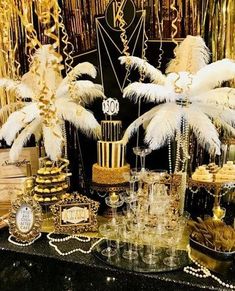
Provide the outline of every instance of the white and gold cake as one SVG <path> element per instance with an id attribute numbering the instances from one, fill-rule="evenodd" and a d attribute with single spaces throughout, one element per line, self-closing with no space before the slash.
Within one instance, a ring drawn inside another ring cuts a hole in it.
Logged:
<path id="1" fill-rule="evenodd" d="M 233 162 L 234 161 L 228 161 L 227 163 L 223 165 L 223 166 L 215 175 L 215 181 L 218 182 L 231 182 L 235 181 L 235 166 Z"/>
<path id="2" fill-rule="evenodd" d="M 192 179 L 196 181 L 201 181 L 212 182 L 213 180 L 213 174 L 208 171 L 210 170 L 206 169 L 206 165 L 204 166 L 199 166 L 196 170 L 192 175 Z"/>
<path id="3" fill-rule="evenodd" d="M 125 173 L 129 173 L 130 167 L 125 161 L 125 154 L 126 148 L 121 139 L 122 129 L 121 131 L 122 124 L 120 120 L 106 120 L 101 122 L 101 132 L 102 140 L 97 142 L 97 163 L 93 165 L 92 174 L 92 181 L 97 184 L 108 185 L 113 185 L 125 183 Z"/>

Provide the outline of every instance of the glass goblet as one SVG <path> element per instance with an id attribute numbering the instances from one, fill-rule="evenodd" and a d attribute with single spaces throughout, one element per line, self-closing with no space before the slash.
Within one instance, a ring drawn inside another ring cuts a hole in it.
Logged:
<path id="1" fill-rule="evenodd" d="M 174 229 L 169 230 L 168 235 L 168 241 L 169 249 L 166 253 L 170 255 L 168 257 L 164 258 L 163 263 L 164 261 L 164 264 L 170 267 L 175 267 L 180 264 L 180 259 L 176 250 L 177 247 L 183 236 L 184 231 L 187 223 L 187 219 L 184 217 L 180 217 L 177 223 L 174 228 Z"/>
<path id="2" fill-rule="evenodd" d="M 116 249 L 112 247 L 111 241 L 114 237 L 115 239 L 116 231 L 117 231 L 115 227 L 113 225 L 109 224 L 104 224 L 100 226 L 99 229 L 100 234 L 106 238 L 107 242 L 107 247 L 101 251 L 102 256 L 111 257 L 117 254 L 117 250 Z"/>
<path id="3" fill-rule="evenodd" d="M 121 195 L 119 195 L 114 192 L 112 192 L 109 196 L 105 198 L 105 202 L 110 208 L 111 206 L 112 212 L 112 219 L 111 224 L 114 226 L 116 226 L 117 222 L 116 220 L 117 218 L 117 208 L 123 205 L 124 201 Z"/>
<path id="4" fill-rule="evenodd" d="M 144 248 L 142 259 L 146 264 L 151 265 L 156 264 L 159 260 L 159 256 L 158 256 L 161 252 L 162 251 L 156 248 L 157 235 L 155 229 L 150 227 L 147 227 L 143 233 L 142 237 L 142 241 L 145 247 Z"/>
<path id="5" fill-rule="evenodd" d="M 153 151 L 150 148 L 142 146 L 138 146 L 140 147 L 135 147 L 134 146 L 133 151 L 135 155 L 140 157 L 141 167 L 141 172 L 145 172 L 146 170 L 145 166 L 145 162 L 146 156 L 150 154 Z"/>
<path id="6" fill-rule="evenodd" d="M 133 247 L 133 242 L 135 239 L 135 232 L 126 224 L 127 225 L 123 225 L 121 235 L 124 242 L 125 240 L 127 247 L 127 249 L 124 249 L 122 256 L 124 258 L 128 260 L 133 260 L 137 258 L 138 257 L 138 253 Z"/>

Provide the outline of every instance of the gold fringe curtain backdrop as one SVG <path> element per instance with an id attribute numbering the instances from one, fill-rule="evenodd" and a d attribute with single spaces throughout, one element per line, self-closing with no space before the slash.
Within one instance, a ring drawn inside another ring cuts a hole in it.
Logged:
<path id="1" fill-rule="evenodd" d="M 0 73 L 17 79 L 19 71 L 23 72 L 27 71 L 28 62 L 24 52 L 30 53 L 30 51 L 25 49 L 25 44 L 30 44 L 36 46 L 35 39 L 38 39 L 42 44 L 47 43 L 55 43 L 59 50 L 63 50 L 66 45 L 61 43 L 62 33 L 61 20 L 59 14 L 60 6 L 64 25 L 68 33 L 69 38 L 66 42 L 70 41 L 74 46 L 76 54 L 92 49 L 96 47 L 95 20 L 95 16 L 103 14 L 107 5 L 110 0 L 58 0 L 34 0 L 2 0 L 0 3 L 1 28 L 0 37 L 0 56 L 1 64 Z M 235 14 L 235 0 L 133 0 L 138 9 L 146 8 L 147 14 L 147 34 L 150 39 L 171 38 L 173 29 L 172 26 L 173 20 L 176 27 L 174 38 L 183 38 L 188 34 L 195 35 L 200 34 L 206 41 L 212 51 L 213 61 L 224 57 L 235 58 L 234 54 Z M 13 6 L 15 5 L 25 18 L 23 23 Z M 72 50 L 70 45 L 67 51 Z M 173 4 L 176 9 L 171 9 Z M 28 24 L 28 30 L 24 27 Z M 68 54 L 68 60 L 72 56 Z M 19 70 L 19 63 L 22 65 Z"/>
<path id="2" fill-rule="evenodd" d="M 19 41 L 18 43 L 19 36 L 22 32 L 22 27 L 20 24 L 19 19 L 17 15 L 13 9 L 11 4 L 6 0 L 2 0 L 0 3 L 0 60 L 0 78 L 10 78 L 16 81 L 19 77 L 20 71 L 20 62 L 22 59 L 22 54 L 19 49 Z M 6 91 L 2 88 L 0 88 L 0 108 L 6 105 L 12 104 L 12 106 L 5 107 L 8 108 L 0 114 L 0 125 L 5 122 L 8 116 L 11 112 L 15 110 L 16 106 L 17 96 L 13 90 Z"/>
<path id="3" fill-rule="evenodd" d="M 150 39 L 171 38 L 172 30 L 172 21 L 177 18 L 175 24 L 177 28 L 177 32 L 174 38 L 184 38 L 187 34 L 196 35 L 200 35 L 205 38 L 208 45 L 212 51 L 213 61 L 224 57 L 235 58 L 234 54 L 235 14 L 235 1 L 233 0 L 142 0 L 133 0 L 139 10 L 143 8 L 147 10 L 148 19 L 147 20 L 147 34 Z M 69 32 L 70 40 L 74 45 L 76 53 L 88 50 L 94 48 L 96 44 L 95 25 L 94 19 L 98 15 L 102 15 L 104 12 L 109 0 L 64 0 L 62 4 L 65 24 L 66 27 Z M 176 11 L 170 7 L 174 2 Z"/>

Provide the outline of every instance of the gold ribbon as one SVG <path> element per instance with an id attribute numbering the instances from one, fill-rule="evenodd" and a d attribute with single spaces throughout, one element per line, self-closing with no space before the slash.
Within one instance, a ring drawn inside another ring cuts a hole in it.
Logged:
<path id="1" fill-rule="evenodd" d="M 171 32 L 171 36 L 172 42 L 176 44 L 176 47 L 178 47 L 178 43 L 175 39 L 176 34 L 177 36 L 178 30 L 178 29 L 176 25 L 175 24 L 178 20 L 178 11 L 175 5 L 175 0 L 173 0 L 172 4 L 170 6 L 171 10 L 176 13 L 176 15 L 174 19 L 172 20 L 171 25 L 171 26 L 173 29 Z"/>

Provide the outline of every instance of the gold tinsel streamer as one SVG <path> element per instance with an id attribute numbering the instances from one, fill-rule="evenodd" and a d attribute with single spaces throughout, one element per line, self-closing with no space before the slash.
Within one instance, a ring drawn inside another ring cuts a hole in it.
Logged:
<path id="1" fill-rule="evenodd" d="M 17 16 L 14 12 L 8 0 L 4 0 L 0 2 L 0 28 L 1 26 L 0 35 L 0 78 L 10 78 L 16 81 L 19 77 L 19 72 L 20 64 L 16 58 L 18 46 L 18 33 L 19 33 L 17 20 Z M 0 125 L 4 123 L 8 117 L 14 110 L 18 105 L 11 106 L 11 104 L 15 104 L 18 100 L 18 96 L 14 90 L 8 90 L 0 89 L 0 109 L 5 106 L 7 110 L 4 110 L 1 114 L 0 121 Z"/>
<path id="2" fill-rule="evenodd" d="M 128 42 L 128 39 L 125 26 L 126 26 L 126 23 L 124 19 L 124 13 L 121 7 L 123 7 L 123 5 L 122 3 L 126 0 L 120 0 L 122 1 L 118 2 L 118 10 L 119 12 L 117 16 L 117 20 L 119 21 L 119 27 L 121 31 L 120 38 L 123 44 L 123 49 L 122 53 L 127 57 L 127 61 L 125 63 L 126 74 L 128 83 L 132 83 L 131 82 L 128 77 L 129 77 L 130 73 L 130 62 L 131 62 L 129 57 L 130 57 Z"/>
<path id="3" fill-rule="evenodd" d="M 178 32 L 178 29 L 175 23 L 177 22 L 178 18 L 178 11 L 175 5 L 176 4 L 175 2 L 177 1 L 173 0 L 172 5 L 171 3 L 170 7 L 175 14 L 175 18 L 172 20 L 171 25 L 172 29 L 171 34 L 171 39 L 174 44 L 175 42 L 176 47 L 178 46 L 178 42 L 175 39 L 176 36 Z"/>

